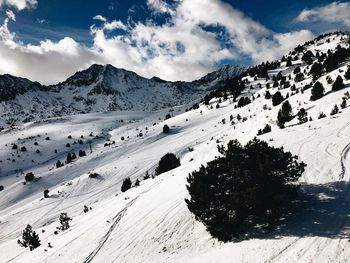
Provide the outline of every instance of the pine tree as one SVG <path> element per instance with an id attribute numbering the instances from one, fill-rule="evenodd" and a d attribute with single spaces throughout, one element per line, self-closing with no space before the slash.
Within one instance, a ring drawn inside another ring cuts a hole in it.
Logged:
<path id="1" fill-rule="evenodd" d="M 290 121 L 292 117 L 292 108 L 289 102 L 287 101 L 285 101 L 282 105 L 281 109 L 279 110 L 277 118 L 277 122 L 280 127 L 284 127 L 284 123 Z"/>
<path id="2" fill-rule="evenodd" d="M 331 116 L 334 115 L 338 114 L 339 113 L 339 109 L 337 105 L 335 105 L 332 110 L 330 114 Z"/>
<path id="3" fill-rule="evenodd" d="M 272 102 L 273 106 L 276 106 L 280 104 L 284 99 L 280 92 L 278 90 L 272 97 Z"/>
<path id="4" fill-rule="evenodd" d="M 267 90 L 265 94 L 265 99 L 267 99 L 267 100 L 271 99 L 271 95 L 269 91 Z"/>
<path id="5" fill-rule="evenodd" d="M 245 146 L 241 145 L 237 140 L 229 142 L 226 148 L 219 145 L 218 149 L 222 156 L 217 158 L 203 166 L 197 171 L 192 172 L 187 179 L 187 189 L 191 198 L 185 200 L 190 211 L 194 214 L 196 219 L 203 223 L 212 236 L 224 241 L 228 241 L 243 237 L 252 230 L 272 228 L 284 215 L 288 213 L 288 209 L 297 195 L 298 186 L 296 183 L 303 173 L 305 165 L 303 162 L 298 162 L 297 157 L 288 152 L 284 152 L 282 148 L 272 148 L 265 142 L 254 139 Z"/>
<path id="6" fill-rule="evenodd" d="M 50 190 L 46 189 L 44 191 L 44 198 L 49 198 L 49 191 Z"/>
<path id="7" fill-rule="evenodd" d="M 163 133 L 168 134 L 170 130 L 169 126 L 165 124 L 163 127 Z"/>
<path id="8" fill-rule="evenodd" d="M 31 172 L 30 172 L 25 175 L 25 179 L 28 183 L 29 182 L 33 181 L 35 177 L 33 173 Z"/>
<path id="9" fill-rule="evenodd" d="M 137 179 L 134 184 L 135 188 L 136 187 L 140 185 L 140 183 L 139 179 Z"/>
<path id="10" fill-rule="evenodd" d="M 300 124 L 306 123 L 308 120 L 308 116 L 306 115 L 308 115 L 305 109 L 303 108 L 301 108 L 298 113 L 298 119 Z"/>
<path id="11" fill-rule="evenodd" d="M 332 91 L 337 91 L 342 89 L 346 86 L 344 86 L 342 77 L 339 75 L 338 75 L 335 82 L 334 82 L 332 87 Z"/>
<path id="12" fill-rule="evenodd" d="M 149 172 L 147 170 L 146 172 L 143 178 L 145 179 L 143 180 L 146 180 L 150 178 Z"/>
<path id="13" fill-rule="evenodd" d="M 36 233 L 36 232 L 32 230 L 32 227 L 28 224 L 26 228 L 23 231 L 22 238 L 22 242 L 21 240 L 17 240 L 17 242 L 20 246 L 25 247 L 29 247 L 31 251 L 41 245 L 39 237 Z"/>
<path id="14" fill-rule="evenodd" d="M 63 166 L 63 164 L 59 159 L 56 163 L 56 168 L 59 168 Z"/>
<path id="15" fill-rule="evenodd" d="M 311 92 L 312 96 L 311 94 L 310 100 L 314 101 L 323 97 L 324 95 L 324 88 L 322 84 L 318 81 L 313 85 Z"/>
<path id="16" fill-rule="evenodd" d="M 316 63 L 313 64 L 311 68 L 309 73 L 312 75 L 314 80 L 315 80 L 321 76 L 323 68 L 322 65 L 316 62 Z"/>
<path id="17" fill-rule="evenodd" d="M 124 192 L 125 192 L 131 188 L 132 184 L 131 180 L 129 177 L 125 179 L 124 180 L 121 187 L 121 191 Z"/>
<path id="18" fill-rule="evenodd" d="M 180 160 L 172 153 L 166 153 L 160 160 L 158 166 L 155 171 L 156 175 L 158 175 L 176 168 L 176 167 L 180 166 Z"/>
<path id="19" fill-rule="evenodd" d="M 72 158 L 71 153 L 69 153 L 67 154 L 66 163 L 68 164 L 72 162 Z"/>
<path id="20" fill-rule="evenodd" d="M 341 105 L 340 105 L 342 109 L 343 109 L 347 107 L 347 102 L 345 98 L 343 98 L 342 101 Z"/>
<path id="21" fill-rule="evenodd" d="M 61 225 L 60 229 L 63 231 L 68 229 L 70 227 L 69 223 L 72 219 L 69 217 L 68 217 L 67 213 L 61 213 L 59 219 L 59 221 Z"/>
<path id="22" fill-rule="evenodd" d="M 350 66 L 348 66 L 347 69 L 347 71 L 346 71 L 344 76 L 346 80 L 350 80 Z"/>

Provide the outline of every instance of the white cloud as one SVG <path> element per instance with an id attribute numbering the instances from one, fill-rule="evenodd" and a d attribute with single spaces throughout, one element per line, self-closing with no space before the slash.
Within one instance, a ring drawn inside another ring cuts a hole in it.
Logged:
<path id="1" fill-rule="evenodd" d="M 311 22 L 321 21 L 325 22 L 338 23 L 342 24 L 350 29 L 350 2 L 333 2 L 333 3 L 323 6 L 312 9 L 305 9 L 297 16 L 296 21 L 299 22 L 306 22 L 313 21 Z"/>
<path id="2" fill-rule="evenodd" d="M 147 0 L 147 2 L 148 6 L 152 9 L 154 13 L 165 13 L 174 14 L 174 12 L 167 3 L 162 0 Z"/>
<path id="3" fill-rule="evenodd" d="M 110 23 L 106 22 L 103 27 L 105 30 L 112 31 L 116 29 L 118 29 L 127 30 L 127 26 L 119 20 L 117 21 L 115 20 L 111 22 Z"/>
<path id="4" fill-rule="evenodd" d="M 22 10 L 26 8 L 35 8 L 38 2 L 36 1 L 38 0 L 0 0 L 0 8 L 3 5 L 12 6 L 18 9 L 18 10 Z"/>
<path id="5" fill-rule="evenodd" d="M 106 18 L 101 15 L 97 15 L 93 17 L 94 20 L 103 21 L 101 22 L 105 22 L 108 20 Z"/>
<path id="6" fill-rule="evenodd" d="M 16 21 L 16 17 L 13 11 L 9 10 L 6 11 L 6 16 L 10 19 L 14 21 Z"/>
<path id="7" fill-rule="evenodd" d="M 15 33 L 10 32 L 9 28 L 8 27 L 9 20 L 16 21 L 16 19 L 15 15 L 11 10 L 7 10 L 6 12 L 6 16 L 7 16 L 4 21 L 3 25 L 0 26 L 0 39 L 4 42 L 9 43 L 7 44 L 12 44 L 15 37 Z"/>
<path id="8" fill-rule="evenodd" d="M 219 0 L 177 0 L 176 5 L 170 6 L 160 0 L 148 0 L 149 7 L 155 12 L 167 12 L 170 16 L 169 21 L 159 26 L 151 20 L 144 23 L 139 22 L 128 26 L 119 20 L 109 21 L 101 15 L 95 16 L 94 20 L 101 21 L 100 25 L 92 25 L 91 32 L 94 44 L 90 47 L 84 47 L 71 38 L 65 38 L 57 42 L 46 40 L 37 45 L 27 45 L 14 41 L 14 36 L 8 29 L 9 16 L 0 29 L 0 37 L 2 30 L 4 36 L 0 42 L 0 65 L 7 65 L 0 69 L 0 73 L 9 73 L 48 83 L 62 81 L 70 75 L 94 63 L 108 63 L 118 67 L 134 71 L 146 77 L 156 76 L 170 80 L 191 80 L 196 79 L 215 69 L 222 60 L 231 59 L 236 59 L 243 55 L 248 55 L 256 62 L 277 59 L 300 43 L 313 38 L 312 33 L 306 30 L 281 34 L 276 34 L 229 5 Z M 206 27 L 216 27 L 222 30 L 208 31 Z M 120 28 L 124 31 L 113 31 Z"/>

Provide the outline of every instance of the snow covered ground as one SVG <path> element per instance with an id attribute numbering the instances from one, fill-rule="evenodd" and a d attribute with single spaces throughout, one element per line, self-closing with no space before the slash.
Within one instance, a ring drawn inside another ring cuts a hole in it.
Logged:
<path id="1" fill-rule="evenodd" d="M 0 262 L 328 262 L 350 262 L 350 106 L 333 116 L 328 115 L 335 104 L 340 104 L 345 92 L 350 90 L 350 81 L 346 81 L 345 89 L 335 92 L 331 92 L 319 100 L 310 102 L 311 89 L 295 94 L 288 99 L 295 115 L 302 106 L 314 120 L 300 125 L 295 118 L 282 130 L 275 124 L 280 105 L 273 108 L 271 101 L 264 98 L 266 88 L 258 89 L 257 85 L 266 81 L 249 79 L 253 88 L 249 92 L 261 96 L 245 107 L 236 109 L 231 98 L 221 103 L 220 108 L 216 109 L 216 99 L 211 101 L 213 107 L 202 105 L 198 109 L 185 112 L 175 109 L 175 117 L 164 120 L 168 110 L 149 113 L 139 112 L 116 112 L 79 115 L 33 123 L 0 133 L 0 183 L 5 189 L 0 194 Z M 212 238 L 201 223 L 197 222 L 189 211 L 184 200 L 188 195 L 186 188 L 186 176 L 218 155 L 217 145 L 225 144 L 233 138 L 245 143 L 254 137 L 267 124 L 272 125 L 272 132 L 258 137 L 275 146 L 281 146 L 295 154 L 308 165 L 301 181 L 303 185 L 301 192 L 304 202 L 298 211 L 286 223 L 270 233 L 239 242 L 222 243 Z M 175 153 L 181 160 L 180 167 L 151 179 L 141 180 L 147 171 L 152 175 L 160 157 L 169 152 Z M 21 247 L 16 243 L 28 223 L 40 236 L 42 245 L 33 251 Z M 87 154 L 60 168 L 55 167 L 57 160 L 64 161 L 68 152 L 80 149 L 86 150 Z M 58 218 L 61 212 L 67 212 L 72 219 L 70 229 L 53 233 L 59 225 Z M 142 184 L 124 193 L 120 191 L 122 180 L 128 177 L 134 182 L 138 177 Z M 23 185 L 26 172 L 33 172 L 39 180 Z M 346 64 L 329 74 L 334 80 L 336 75 L 344 75 Z M 27 147 L 27 153 L 11 149 L 13 144 Z M 162 128 L 166 123 L 171 129 L 169 134 L 162 134 Z M 43 199 L 44 189 L 50 189 L 50 198 Z M 331 87 L 322 76 L 321 80 L 329 93 Z M 96 172 L 101 175 L 96 178 L 89 178 L 88 172 Z M 238 115 L 248 118 L 245 122 L 236 120 Z M 83 212 L 84 204 L 92 208 L 88 213 Z M 319 112 L 323 112 L 328 116 L 318 120 Z M 307 78 L 302 84 L 297 82 L 297 88 L 312 80 Z M 284 66 L 284 75 L 293 70 Z M 229 122 L 231 114 L 234 118 L 234 126 Z M 92 141 L 92 153 L 90 153 L 88 141 Z M 290 89 L 280 90 L 284 96 Z M 81 138 L 83 144 L 73 144 Z M 293 64 L 303 66 L 300 60 Z M 115 141 L 110 147 L 103 145 Z M 270 89 L 271 94 L 275 93 L 276 89 Z"/>

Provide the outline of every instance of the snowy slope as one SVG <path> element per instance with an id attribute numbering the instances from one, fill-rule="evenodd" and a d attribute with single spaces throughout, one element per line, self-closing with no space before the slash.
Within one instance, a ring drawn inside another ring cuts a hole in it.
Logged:
<path id="1" fill-rule="evenodd" d="M 164 81 L 158 78 L 147 79 L 127 70 L 116 68 L 110 65 L 92 65 L 91 67 L 75 74 L 62 83 L 50 86 L 43 86 L 38 83 L 8 75 L 0 76 L 0 128 L 52 117 L 58 117 L 81 113 L 118 111 L 123 110 L 149 111 L 181 105 L 200 99 L 209 91 L 219 87 L 221 82 L 239 75 L 244 68 L 236 66 L 226 66 L 194 82 L 172 82 Z"/>
<path id="2" fill-rule="evenodd" d="M 350 182 L 350 106 L 333 116 L 329 114 L 335 104 L 339 105 L 345 92 L 350 91 L 350 81 L 346 79 L 344 89 L 332 93 L 326 77 L 344 76 L 349 60 L 318 80 L 324 84 L 327 94 L 317 101 L 310 101 L 311 89 L 297 92 L 287 88 L 279 91 L 285 96 L 288 92 L 294 115 L 303 106 L 314 121 L 299 125 L 296 117 L 286 125 L 286 129 L 279 129 L 275 122 L 280 105 L 273 108 L 271 101 L 264 98 L 266 80 L 243 77 L 251 83 L 242 96 L 254 95 L 255 99 L 247 106 L 235 109 L 236 102 L 230 97 L 216 109 L 217 99 L 213 99 L 208 106 L 202 105 L 198 109 L 185 112 L 179 107 L 174 109 L 174 117 L 163 120 L 169 109 L 146 113 L 138 111 L 81 114 L 26 124 L 0 133 L 0 184 L 6 188 L 0 192 L 0 262 L 333 262 L 350 262 Z M 187 208 L 184 200 L 188 195 L 186 188 L 186 176 L 218 155 L 217 140 L 224 145 L 232 138 L 244 143 L 252 139 L 266 124 L 272 125 L 272 132 L 258 137 L 275 146 L 281 146 L 297 155 L 308 165 L 301 181 L 303 185 L 301 194 L 306 200 L 300 210 L 285 224 L 268 234 L 240 242 L 223 243 L 211 238 L 201 223 L 197 222 Z M 120 192 L 121 183 L 126 177 L 142 179 L 147 170 L 152 174 L 160 158 L 167 152 L 174 152 L 181 160 L 181 166 L 155 178 L 141 181 L 141 185 L 124 193 Z M 20 247 L 16 242 L 27 224 L 31 224 L 42 240 L 42 245 L 33 251 Z M 339 43 L 347 48 L 348 35 L 330 35 L 308 46 L 308 50 L 316 49 L 322 52 L 335 48 Z M 55 168 L 56 160 L 63 161 L 68 152 L 84 149 L 88 154 L 61 168 Z M 278 69 L 269 72 L 270 77 L 281 71 L 287 77 L 297 65 L 303 70 L 308 67 L 300 60 L 295 60 L 290 68 L 286 66 L 284 61 Z M 70 229 L 53 233 L 59 225 L 58 219 L 60 212 L 66 212 L 73 218 Z M 41 180 L 23 185 L 24 173 L 33 172 Z M 299 90 L 311 81 L 311 77 L 294 84 L 294 75 L 291 81 Z M 27 147 L 27 152 L 11 150 L 13 144 Z M 171 127 L 171 134 L 162 134 L 162 128 L 165 123 Z M 99 172 L 100 177 L 93 179 L 88 177 L 88 172 Z M 43 199 L 43 189 L 50 189 L 50 198 Z M 84 204 L 92 208 L 88 213 L 83 213 Z M 323 112 L 328 116 L 318 120 L 319 112 Z M 88 140 L 92 142 L 93 153 L 89 152 Z M 234 118 L 234 126 L 228 121 L 231 114 Z M 83 135 L 83 144 L 74 144 Z M 105 142 L 114 142 L 111 146 L 104 147 Z M 247 120 L 237 121 L 238 114 Z M 271 95 L 279 88 L 270 88 Z M 71 147 L 65 147 L 69 141 Z M 41 149 L 37 155 L 35 149 Z"/>

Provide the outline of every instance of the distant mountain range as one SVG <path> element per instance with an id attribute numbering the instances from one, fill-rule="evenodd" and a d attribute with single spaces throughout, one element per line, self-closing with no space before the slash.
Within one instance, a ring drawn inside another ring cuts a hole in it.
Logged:
<path id="1" fill-rule="evenodd" d="M 87 69 L 76 73 L 65 81 L 55 85 L 48 86 L 22 78 L 9 75 L 0 75 L 0 127 L 7 127 L 13 124 L 17 124 L 49 118 L 81 113 L 133 110 L 144 111 L 150 111 L 185 104 L 202 98 L 206 93 L 219 87 L 227 80 L 233 78 L 244 71 L 244 67 L 228 65 L 218 70 L 208 74 L 199 80 L 188 82 L 179 81 L 175 82 L 166 81 L 156 77 L 149 79 L 140 76 L 133 72 L 113 67 L 112 65 L 94 65 Z"/>

